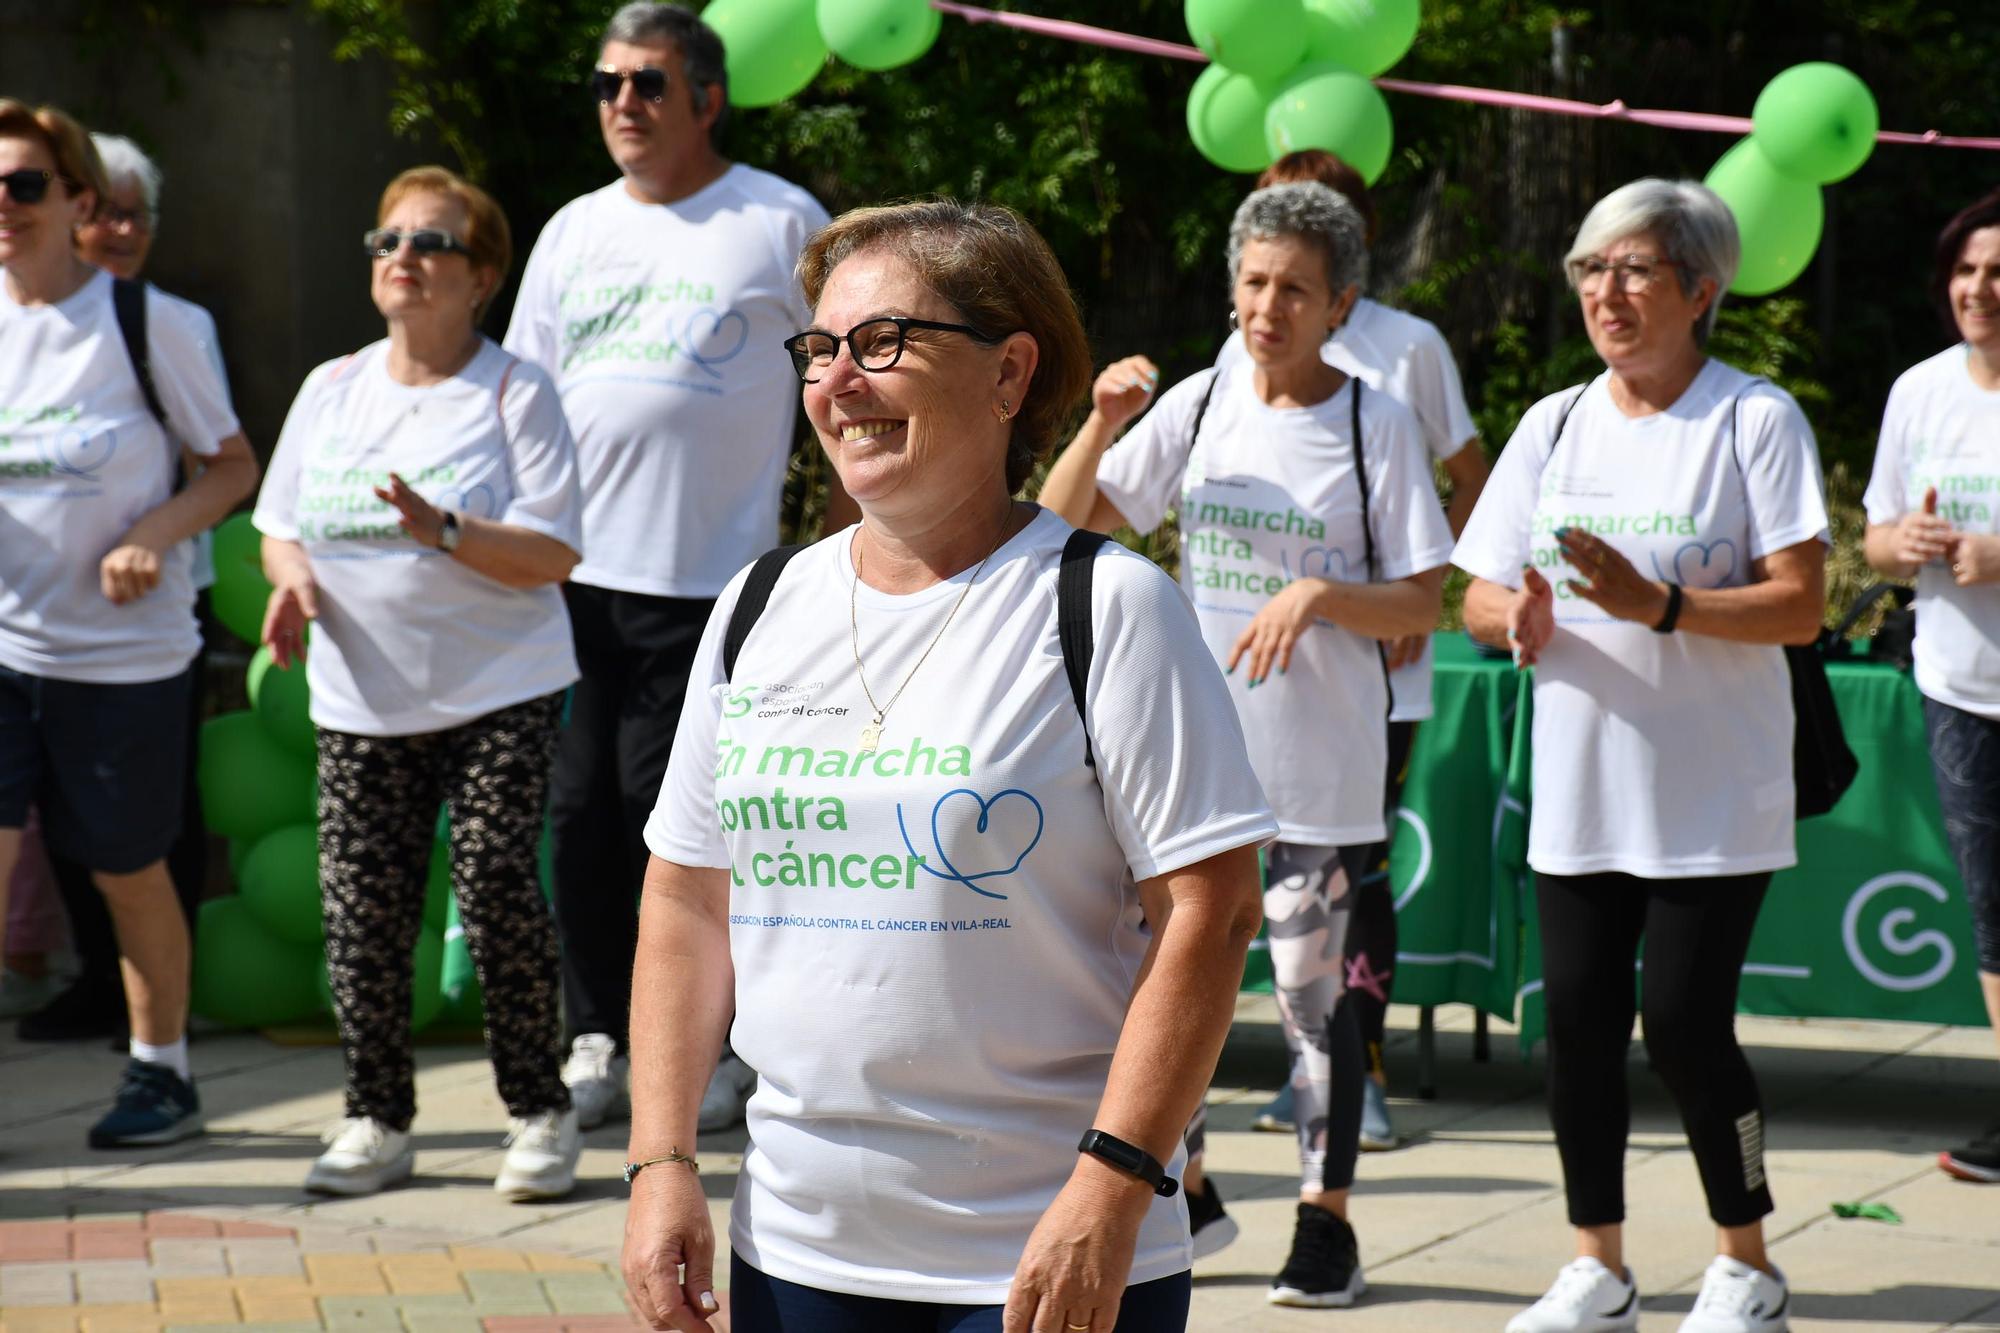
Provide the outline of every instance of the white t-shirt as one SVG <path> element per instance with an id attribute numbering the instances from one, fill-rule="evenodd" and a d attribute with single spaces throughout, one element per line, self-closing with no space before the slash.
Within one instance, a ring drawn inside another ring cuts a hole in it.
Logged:
<path id="1" fill-rule="evenodd" d="M 559 386 L 576 442 L 585 504 L 585 558 L 571 576 L 578 583 L 661 596 L 712 599 L 743 564 L 777 543 L 779 506 L 801 386 L 781 343 L 810 320 L 794 271 L 803 242 L 829 218 L 810 194 L 774 176 L 737 163 L 711 185 L 669 205 L 645 204 L 632 197 L 621 180 L 570 202 L 549 221 L 528 260 L 505 346 L 545 369 Z"/>
<path id="2" fill-rule="evenodd" d="M 162 556 L 159 586 L 139 600 L 117 607 L 101 593 L 100 564 L 136 520 L 171 497 L 179 467 L 179 447 L 150 413 L 116 323 L 110 275 L 99 273 L 64 301 L 47 306 L 20 307 L 0 289 L 0 517 L 10 532 L 0 543 L 0 664 L 38 676 L 93 683 L 137 683 L 165 679 L 185 670 L 199 648 L 187 542 Z M 199 454 L 212 455 L 239 427 L 220 376 L 178 304 L 147 288 L 147 320 L 151 373 L 174 437 Z"/>
<path id="3" fill-rule="evenodd" d="M 1863 498 L 1869 523 L 1888 524 L 1921 507 L 1927 487 L 1938 490 L 1938 514 L 1963 533 L 2000 534 L 2000 395 L 1978 389 L 1966 369 L 1967 348 L 1961 343 L 1918 364 L 1900 376 L 1889 395 L 1870 483 Z M 1945 563 L 1924 566 L 1918 573 L 1914 676 L 1922 693 L 1945 704 L 1989 718 L 2000 719 L 2000 585 L 1958 586 Z"/>
<path id="4" fill-rule="evenodd" d="M 1530 866 L 1558 876 L 1613 872 L 1663 879 L 1744 874 L 1794 865 L 1793 717 L 1788 670 L 1782 650 L 1616 620 L 1563 587 L 1574 575 L 1554 537 L 1559 527 L 1585 527 L 1623 554 L 1643 576 L 1695 588 L 1740 587 L 1752 581 L 1751 562 L 1809 539 L 1827 540 L 1827 518 L 1814 436 L 1801 410 L 1785 391 L 1711 359 L 1669 410 L 1637 419 L 1626 418 L 1610 400 L 1607 376 L 1591 382 L 1569 414 L 1552 467 L 1549 459 L 1559 419 L 1577 390 L 1550 395 L 1529 410 L 1497 463 L 1452 558 L 1467 573 L 1515 589 L 1530 561 L 1554 585 L 1557 631 L 1535 668 Z"/>
<path id="5" fill-rule="evenodd" d="M 736 994 L 732 1047 L 761 1076 L 747 1112 L 751 1144 L 735 1195 L 730 1245 L 759 1269 L 783 1280 L 872 1297 L 963 1303 L 1002 1302 L 1031 1230 L 1075 1168 L 1077 1139 L 1092 1125 L 1149 937 L 1134 883 L 1270 837 L 1275 829 L 1226 697 L 1182 598 L 1155 566 L 1114 545 L 1094 562 L 1094 654 L 1086 692 L 1096 769 L 1085 767 L 1085 733 L 1065 676 L 1056 620 L 1057 569 L 1069 526 L 1045 511 L 996 551 L 968 593 L 970 572 L 906 597 L 853 587 L 851 528 L 802 552 L 786 569 L 727 682 L 720 648 L 743 578 L 723 592 L 698 651 L 670 766 L 645 838 L 655 855 L 687 866 L 732 867 L 730 935 Z M 1131 1282 L 1168 1277 L 1191 1264 L 1184 1202 L 1155 1199 L 1139 1235 Z M 936 646 L 887 715 L 877 752 L 858 750 L 871 711 L 854 671 L 849 609 L 854 594 L 869 685 L 886 701 L 936 637 Z M 962 591 L 966 599 L 940 638 L 938 630 Z"/>
<path id="6" fill-rule="evenodd" d="M 556 585 L 512 589 L 403 533 L 395 510 L 372 493 L 393 469 L 415 491 L 440 508 L 523 527 L 580 550 L 581 505 L 575 456 L 558 395 L 544 372 L 487 342 L 459 374 L 433 387 L 406 386 L 388 376 L 385 340 L 311 371 L 286 419 L 252 518 L 268 536 L 301 543 L 312 564 L 320 609 L 307 656 L 312 720 L 321 727 L 362 735 L 407 735 L 441 730 L 568 686 L 578 678 L 566 608 Z"/>
<path id="7" fill-rule="evenodd" d="M 183 315 L 203 349 L 211 359 L 216 376 L 227 395 L 228 384 L 214 318 L 204 307 L 164 292 L 158 292 L 159 297 L 171 304 Z M 204 530 L 189 540 L 192 586 L 198 591 L 212 587 L 215 581 L 212 530 Z"/>
<path id="8" fill-rule="evenodd" d="M 1477 434 L 1448 342 L 1433 323 L 1363 296 L 1321 354 L 1327 363 L 1362 379 L 1369 389 L 1387 394 L 1414 412 L 1429 456 L 1441 462 L 1457 455 Z M 1432 716 L 1433 651 L 1428 641 L 1418 659 L 1396 670 L 1390 677 L 1394 699 L 1391 721 L 1418 721 Z M 1218 369 L 1249 365 L 1249 359 L 1240 336 L 1231 336 L 1217 356 Z"/>
<path id="9" fill-rule="evenodd" d="M 1181 581 L 1195 605 L 1209 649 L 1221 663 L 1256 613 L 1295 576 L 1368 582 L 1359 480 L 1353 468 L 1352 384 L 1310 409 L 1273 409 L 1256 397 L 1253 374 L 1204 371 L 1175 386 L 1101 462 L 1097 485 L 1137 530 L 1151 530 L 1177 505 L 1182 543 Z M 1228 679 L 1253 761 L 1288 842 L 1320 846 L 1360 845 L 1384 838 L 1383 795 L 1389 694 L 1378 641 L 1322 621 L 1299 639 L 1287 674 L 1273 673 L 1253 691 L 1243 669 Z M 1362 421 L 1377 581 L 1389 582 L 1445 565 L 1452 541 L 1432 484 L 1416 421 L 1408 409 L 1380 392 L 1362 392 Z M 1194 413 L 1211 378 L 1220 375 L 1190 458 Z"/>

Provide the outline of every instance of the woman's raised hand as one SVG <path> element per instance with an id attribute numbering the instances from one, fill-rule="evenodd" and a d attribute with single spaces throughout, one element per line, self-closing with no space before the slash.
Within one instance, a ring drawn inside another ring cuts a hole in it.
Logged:
<path id="1" fill-rule="evenodd" d="M 1577 528 L 1561 528 L 1555 534 L 1562 553 L 1582 578 L 1565 580 L 1565 586 L 1577 596 L 1591 602 L 1616 618 L 1650 626 L 1659 621 L 1666 611 L 1668 593 L 1660 583 L 1643 577 L 1624 555 L 1598 537 Z"/>
<path id="2" fill-rule="evenodd" d="M 438 547 L 443 527 L 443 513 L 409 487 L 397 473 L 389 473 L 390 486 L 374 487 L 376 497 L 398 510 L 400 524 L 417 542 L 428 547 Z"/>
<path id="3" fill-rule="evenodd" d="M 269 597 L 260 640 L 270 648 L 276 665 L 286 669 L 305 658 L 304 637 L 307 624 L 317 617 L 317 586 L 310 578 L 275 586 Z"/>
<path id="4" fill-rule="evenodd" d="M 1530 565 L 1523 569 L 1522 585 L 1514 594 L 1507 608 L 1507 634 L 1517 667 L 1534 665 L 1554 634 L 1553 589 L 1546 579 Z"/>
<path id="5" fill-rule="evenodd" d="M 1093 384 L 1092 397 L 1093 410 L 1115 430 L 1141 413 L 1150 402 L 1159 382 L 1159 370 L 1149 359 L 1141 354 L 1121 359 L 1106 367 Z"/>
<path id="6" fill-rule="evenodd" d="M 1937 514 L 1938 495 L 1935 486 L 1926 491 L 1921 507 L 1903 515 L 1895 524 L 1896 558 L 1905 564 L 1919 567 L 1953 558 L 1959 535 L 1949 522 Z"/>
<path id="7" fill-rule="evenodd" d="M 1245 656 L 1249 659 L 1248 688 L 1254 688 L 1266 680 L 1274 667 L 1281 674 L 1288 670 L 1295 644 L 1316 621 L 1319 595 L 1326 586 L 1323 580 L 1302 577 L 1287 585 L 1260 609 L 1236 641 L 1225 664 L 1226 674 L 1232 675 Z"/>
<path id="8" fill-rule="evenodd" d="M 706 1197 L 694 1171 L 671 1161 L 651 1166 L 634 1178 L 620 1265 L 636 1311 L 653 1329 L 685 1333 L 713 1333 L 708 1318 L 719 1311 L 713 1280 L 715 1241 Z"/>

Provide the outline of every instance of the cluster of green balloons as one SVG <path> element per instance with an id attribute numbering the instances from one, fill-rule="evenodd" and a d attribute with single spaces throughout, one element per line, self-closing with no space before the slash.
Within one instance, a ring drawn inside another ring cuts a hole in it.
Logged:
<path id="1" fill-rule="evenodd" d="M 1847 178 L 1864 164 L 1874 149 L 1880 116 L 1873 94 L 1859 77 L 1837 64 L 1813 62 L 1791 67 L 1768 83 L 1753 106 L 1752 134 L 1734 145 L 1713 167 L 1704 182 L 1729 204 L 1738 226 L 1743 255 L 1731 292 L 1748 296 L 1769 294 L 1789 284 L 1803 272 L 1820 242 L 1824 224 L 1822 186 Z"/>
<path id="2" fill-rule="evenodd" d="M 713 0 L 701 17 L 723 40 L 730 103 L 745 108 L 770 106 L 803 91 L 824 65 L 830 53 L 861 69 L 880 72 L 910 63 L 928 52 L 940 32 L 943 16 L 925 0 Z"/>
<path id="3" fill-rule="evenodd" d="M 1188 132 L 1199 151 L 1219 167 L 1244 174 L 1260 171 L 1278 156 L 1308 147 L 1336 153 L 1372 184 L 1386 167 L 1394 139 L 1388 105 L 1371 80 L 1401 60 L 1415 39 L 1420 17 L 1420 0 L 1184 0 L 1189 35 L 1214 63 L 1195 82 L 1187 104 Z"/>
<path id="4" fill-rule="evenodd" d="M 276 1026 L 312 1020 L 329 1010 L 319 886 L 315 739 L 304 667 L 280 669 L 262 646 L 251 658 L 246 681 L 250 708 L 218 715 L 204 724 L 199 741 L 198 780 L 208 827 L 230 840 L 230 858 L 239 893 L 203 903 L 197 921 L 192 1008 L 204 1018 L 233 1027 Z M 450 898 L 448 857 L 442 821 L 429 869 L 413 992 L 413 1025 L 419 1029 L 447 1012 L 476 1023 L 480 1009 L 476 986 L 456 988 L 456 1003 L 444 985 Z M 224 626 L 250 644 L 258 642 L 270 589 L 261 569 L 261 539 L 246 515 L 236 515 L 216 529 L 216 579 L 210 603 Z"/>

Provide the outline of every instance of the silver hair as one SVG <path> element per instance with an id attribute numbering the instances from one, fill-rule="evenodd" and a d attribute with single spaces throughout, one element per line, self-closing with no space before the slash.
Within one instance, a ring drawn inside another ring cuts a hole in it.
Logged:
<path id="1" fill-rule="evenodd" d="M 727 78 L 724 47 L 720 37 L 691 10 L 682 5 L 651 0 L 631 0 L 614 13 L 606 26 L 599 48 L 613 41 L 633 45 L 673 44 L 681 51 L 683 71 L 697 111 L 707 111 L 711 86 L 720 87 L 722 109 L 711 129 L 711 142 L 718 142 L 728 115 Z"/>
<path id="2" fill-rule="evenodd" d="M 163 176 L 157 164 L 130 139 L 124 136 L 95 132 L 90 137 L 102 161 L 108 183 L 114 187 L 128 181 L 138 184 L 150 225 L 157 228 L 159 197 Z"/>
<path id="3" fill-rule="evenodd" d="M 1603 198 L 1588 212 L 1564 261 L 1566 275 L 1571 261 L 1597 254 L 1622 239 L 1643 233 L 1653 236 L 1676 264 L 1683 292 L 1692 297 L 1705 277 L 1715 281 L 1715 295 L 1693 329 L 1697 346 L 1705 346 L 1713 330 L 1724 294 L 1738 272 L 1741 254 L 1740 236 L 1731 210 L 1715 192 L 1697 181 L 1643 178 L 1624 185 Z"/>
<path id="4" fill-rule="evenodd" d="M 1316 181 L 1276 184 L 1253 192 L 1240 204 L 1229 230 L 1227 257 L 1232 287 L 1240 270 L 1244 249 L 1249 241 L 1297 236 L 1320 248 L 1324 255 L 1331 294 L 1337 297 L 1350 288 L 1358 289 L 1366 283 L 1368 268 L 1365 223 L 1355 206 L 1336 191 Z"/>

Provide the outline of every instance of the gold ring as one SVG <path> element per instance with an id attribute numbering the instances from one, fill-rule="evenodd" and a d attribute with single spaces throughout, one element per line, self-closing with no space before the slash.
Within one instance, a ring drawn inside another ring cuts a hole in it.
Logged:
<path id="1" fill-rule="evenodd" d="M 1081 1333 L 1087 1333 L 1091 1326 L 1089 1323 L 1079 1324 L 1069 1323 L 1065 1321 L 1065 1329 L 1072 1330 L 1081 1331 Z"/>

